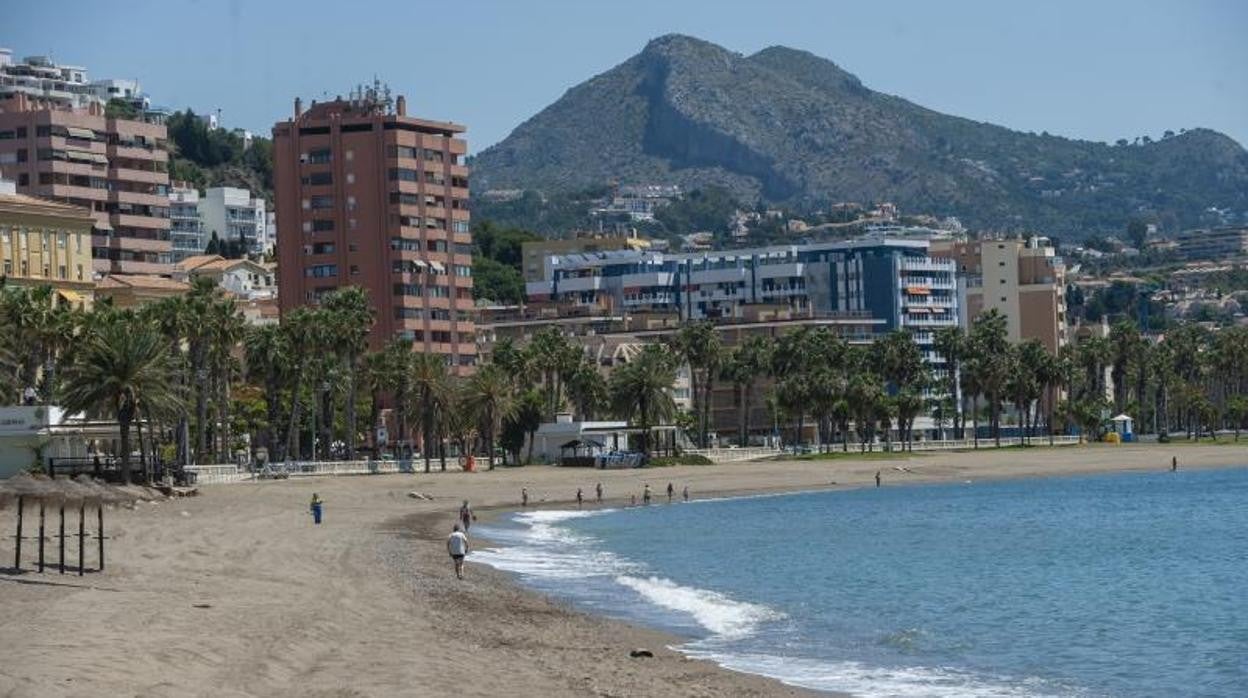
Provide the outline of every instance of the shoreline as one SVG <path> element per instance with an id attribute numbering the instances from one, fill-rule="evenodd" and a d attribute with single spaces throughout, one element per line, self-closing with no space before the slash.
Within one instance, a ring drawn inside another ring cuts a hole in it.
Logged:
<path id="1" fill-rule="evenodd" d="M 1248 465 L 1244 448 L 1147 444 L 1020 449 L 820 461 L 757 462 L 617 471 L 532 466 L 483 472 L 321 478 L 206 486 L 200 496 L 110 513 L 109 570 L 80 579 L 52 575 L 0 573 L 0 645 L 13 649 L 0 672 L 0 694 L 16 696 L 116 694 L 183 695 L 213 687 L 220 695 L 520 695 L 827 696 L 756 675 L 740 673 L 670 650 L 681 638 L 633 624 L 590 614 L 526 588 L 515 576 L 480 564 L 468 565 L 468 580 L 456 582 L 442 543 L 462 499 L 470 499 L 483 522 L 518 509 L 519 489 L 529 487 L 533 509 L 575 509 L 574 491 L 603 481 L 609 506 L 622 504 L 647 481 L 658 492 L 669 482 L 689 485 L 692 498 L 768 495 L 873 486 L 875 470 L 884 470 L 884 486 L 1106 473 L 1168 470 L 1174 453 L 1183 469 Z M 305 509 L 313 491 L 327 500 L 325 525 L 312 526 Z M 653 650 L 654 658 L 629 658 L 634 646 Z M 431 495 L 432 501 L 407 498 L 412 490 Z M 0 543 L 0 556 L 12 554 L 8 541 Z"/>

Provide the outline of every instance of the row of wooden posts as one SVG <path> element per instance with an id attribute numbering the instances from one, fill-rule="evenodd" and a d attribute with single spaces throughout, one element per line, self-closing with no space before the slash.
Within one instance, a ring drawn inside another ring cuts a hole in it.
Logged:
<path id="1" fill-rule="evenodd" d="M 17 499 L 17 525 L 13 569 L 20 572 L 22 563 L 22 541 L 31 539 L 23 535 L 25 497 L 20 495 Z M 77 572 L 80 577 L 85 573 L 85 553 L 86 541 L 89 536 L 85 531 L 86 501 L 82 500 L 78 507 L 78 561 Z M 45 529 L 46 501 L 40 497 L 39 502 L 38 549 L 37 571 L 42 574 L 46 568 L 45 545 L 51 539 L 46 536 Z M 59 506 L 59 532 L 56 537 L 58 541 L 59 555 L 58 565 L 60 574 L 66 574 L 66 508 L 63 501 Z M 104 505 L 102 501 L 96 503 L 97 526 L 95 536 L 98 546 L 98 571 L 104 571 L 105 564 Z"/>
<path id="2" fill-rule="evenodd" d="M 95 537 L 98 554 L 96 571 L 103 571 L 105 566 L 105 505 L 112 503 L 132 502 L 137 497 L 130 492 L 106 485 L 83 475 L 76 478 L 54 479 L 41 475 L 32 475 L 23 473 L 0 482 L 0 508 L 8 501 L 16 501 L 16 527 L 13 572 L 22 571 L 23 543 L 32 540 L 37 541 L 37 571 L 43 573 L 50 566 L 47 557 L 47 542 L 56 541 L 59 553 L 56 565 L 62 575 L 67 571 L 66 540 L 73 538 L 75 534 L 66 532 L 67 509 L 78 508 L 78 559 L 77 572 L 80 576 L 86 573 L 86 546 L 91 535 L 87 529 L 87 509 L 95 507 Z M 28 509 L 34 502 L 38 502 L 38 536 L 28 536 Z M 50 537 L 47 529 L 49 509 L 53 509 L 59 517 L 56 532 Z"/>

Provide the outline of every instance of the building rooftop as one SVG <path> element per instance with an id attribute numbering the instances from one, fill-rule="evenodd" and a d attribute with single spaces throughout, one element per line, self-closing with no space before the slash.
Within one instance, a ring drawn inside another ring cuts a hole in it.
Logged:
<path id="1" fill-rule="evenodd" d="M 79 220 L 89 223 L 95 221 L 92 213 L 86 208 L 65 203 L 21 194 L 10 194 L 0 192 L 0 211 L 8 213 L 45 215 Z"/>
<path id="2" fill-rule="evenodd" d="M 127 289 L 146 290 L 179 291 L 189 291 L 190 287 L 188 284 L 159 276 L 110 274 L 97 282 L 96 289 L 102 291 Z"/>

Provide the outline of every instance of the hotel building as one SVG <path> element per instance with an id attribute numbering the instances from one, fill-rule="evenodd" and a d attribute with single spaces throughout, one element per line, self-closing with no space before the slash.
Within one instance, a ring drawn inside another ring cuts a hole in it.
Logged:
<path id="1" fill-rule="evenodd" d="M 32 99 L 22 92 L 0 104 L 0 176 L 17 181 L 17 192 L 88 208 L 95 220 L 92 241 L 93 266 L 97 273 L 168 275 L 171 271 L 171 254 L 166 141 L 167 130 L 163 124 L 105 117 L 103 105 L 94 102 L 80 109 Z"/>
<path id="2" fill-rule="evenodd" d="M 244 241 L 247 253 L 256 253 L 261 250 L 266 237 L 266 205 L 264 199 L 254 195 L 247 189 L 228 187 L 207 188 L 197 205 L 205 246 L 215 232 L 220 241 Z"/>
<path id="3" fill-rule="evenodd" d="M 417 350 L 444 356 L 448 364 L 466 370 L 477 362 L 474 332 L 468 201 L 468 168 L 462 163 L 467 149 L 462 126 L 407 116 L 405 99 L 399 96 L 393 106 L 374 89 L 352 98 L 313 104 L 305 111 L 297 98 L 293 118 L 273 126 L 277 220 L 283 232 L 278 241 L 280 303 L 283 314 L 299 306 L 319 303 L 328 291 L 353 285 L 365 288 L 377 313 L 370 344 L 376 349 L 395 336 L 413 341 Z"/>

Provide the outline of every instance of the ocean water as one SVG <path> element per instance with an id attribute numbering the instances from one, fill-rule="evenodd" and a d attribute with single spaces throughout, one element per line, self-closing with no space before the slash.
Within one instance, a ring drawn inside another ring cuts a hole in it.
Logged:
<path id="1" fill-rule="evenodd" d="M 522 583 L 591 611 L 671 631 L 684 639 L 678 649 L 738 670 L 775 677 L 793 685 L 870 696 L 1248 696 L 1248 468 L 916 486 L 713 500 L 595 512 L 537 511 L 518 513 L 482 529 L 499 547 L 473 554 L 470 560 L 513 572 Z"/>

